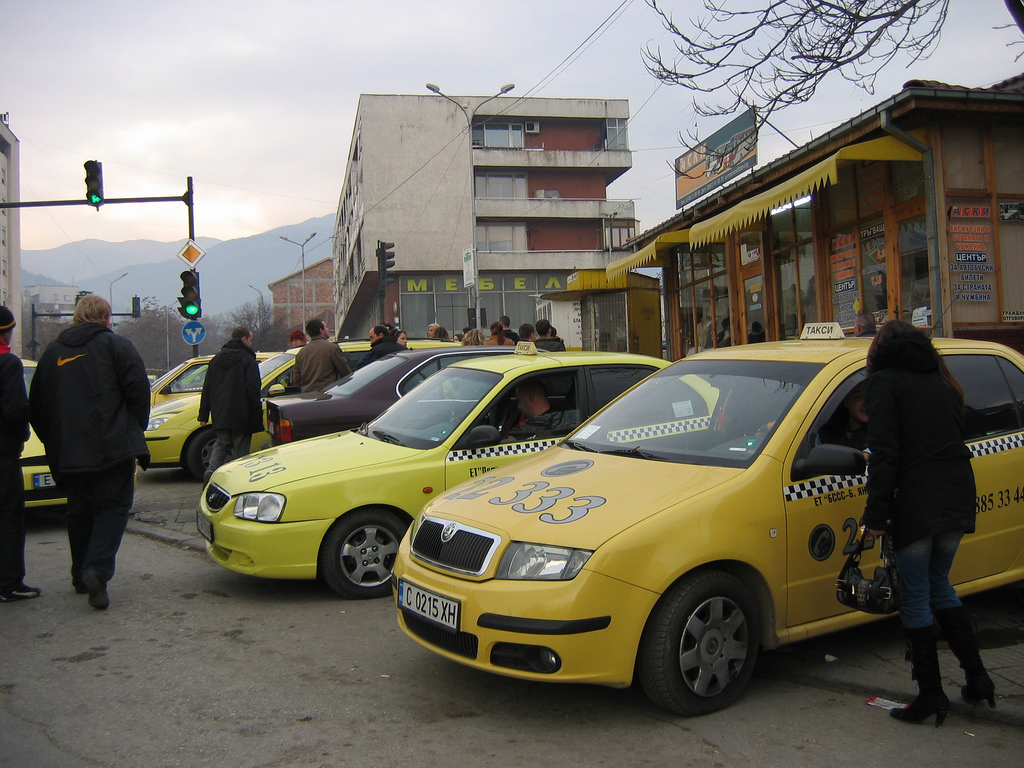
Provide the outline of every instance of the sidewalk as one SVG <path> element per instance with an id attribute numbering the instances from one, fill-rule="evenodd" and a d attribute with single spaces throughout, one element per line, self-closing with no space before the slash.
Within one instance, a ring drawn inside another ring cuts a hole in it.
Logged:
<path id="1" fill-rule="evenodd" d="M 906 704 L 913 698 L 916 686 L 910 675 L 910 664 L 903 659 L 904 639 L 897 617 L 888 617 L 865 626 L 808 640 L 761 654 L 752 684 L 774 679 L 838 691 L 863 693 L 865 699 L 876 697 Z M 976 622 L 983 659 L 996 686 L 996 709 L 990 709 L 983 703 L 974 710 L 960 699 L 959 689 L 963 682 L 962 671 L 944 643 L 940 643 L 940 660 L 946 692 L 953 706 L 945 725 L 969 731 L 971 722 L 992 721 L 1024 727 L 1024 583 L 964 598 L 964 602 Z M 182 549 L 206 550 L 194 523 L 200 488 L 198 483 L 168 485 L 160 475 L 140 481 L 134 512 L 128 526 L 129 533 L 145 536 Z"/>

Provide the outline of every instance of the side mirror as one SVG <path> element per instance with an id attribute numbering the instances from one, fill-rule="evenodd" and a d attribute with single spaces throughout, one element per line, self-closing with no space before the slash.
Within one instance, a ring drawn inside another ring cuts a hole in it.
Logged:
<path id="1" fill-rule="evenodd" d="M 806 458 L 796 460 L 793 465 L 792 480 L 797 481 L 823 475 L 854 476 L 864 474 L 866 467 L 866 461 L 862 451 L 847 446 L 831 444 L 823 444 L 813 447 Z"/>
<path id="2" fill-rule="evenodd" d="M 496 427 L 489 425 L 477 425 L 470 430 L 458 447 L 465 449 L 472 449 L 486 447 L 494 445 L 500 442 L 500 433 Z"/>
<path id="3" fill-rule="evenodd" d="M 283 384 L 277 383 L 268 388 L 268 396 L 274 396 L 281 395 L 285 394 L 285 387 Z"/>

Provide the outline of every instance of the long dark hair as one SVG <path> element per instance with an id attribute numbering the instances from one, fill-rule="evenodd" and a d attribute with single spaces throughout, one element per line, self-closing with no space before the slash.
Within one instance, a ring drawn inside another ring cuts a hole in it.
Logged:
<path id="1" fill-rule="evenodd" d="M 869 374 L 888 368 L 898 368 L 923 371 L 936 370 L 940 377 L 957 395 L 962 404 L 964 400 L 963 390 L 950 371 L 942 357 L 936 350 L 927 334 L 906 321 L 895 319 L 884 323 L 877 333 L 867 353 L 867 369 Z"/>
<path id="2" fill-rule="evenodd" d="M 490 325 L 490 330 L 491 336 L 496 337 L 499 345 L 503 345 L 506 338 L 501 322 L 495 322 Z"/>

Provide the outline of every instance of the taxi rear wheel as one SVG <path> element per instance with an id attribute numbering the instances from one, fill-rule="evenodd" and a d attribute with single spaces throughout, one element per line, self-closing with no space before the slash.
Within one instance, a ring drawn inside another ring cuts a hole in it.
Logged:
<path id="1" fill-rule="evenodd" d="M 197 432 L 191 437 L 185 452 L 185 468 L 198 479 L 202 479 L 209 465 L 210 456 L 216 440 L 216 435 L 212 427 Z"/>
<path id="2" fill-rule="evenodd" d="M 351 599 L 366 599 L 383 597 L 391 595 L 390 581 L 400 541 L 409 524 L 392 511 L 381 508 L 368 508 L 343 515 L 330 529 L 324 539 L 318 559 L 318 573 L 329 586 L 341 596 Z"/>
<path id="3" fill-rule="evenodd" d="M 758 653 L 758 618 L 755 605 L 744 585 L 737 579 L 723 572 L 705 571 L 687 577 L 672 587 L 661 599 L 652 613 L 641 639 L 638 661 L 638 675 L 645 693 L 656 704 L 682 716 L 698 716 L 725 708 L 741 694 L 750 679 Z"/>

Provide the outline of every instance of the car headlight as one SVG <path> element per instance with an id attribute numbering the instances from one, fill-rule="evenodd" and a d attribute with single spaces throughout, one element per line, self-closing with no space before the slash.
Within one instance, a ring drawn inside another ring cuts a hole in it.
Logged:
<path id="1" fill-rule="evenodd" d="M 169 420 L 170 416 L 158 416 L 150 418 L 150 419 L 147 425 L 146 430 L 147 431 L 155 430 Z"/>
<path id="2" fill-rule="evenodd" d="M 592 551 L 514 541 L 504 553 L 495 577 L 502 579 L 527 580 L 571 580 L 578 574 L 593 553 Z"/>
<path id="3" fill-rule="evenodd" d="M 258 492 L 260 493 L 247 493 L 240 495 L 235 501 L 234 516 L 244 519 L 265 522 L 278 522 L 285 506 L 285 497 L 281 494 Z"/>

